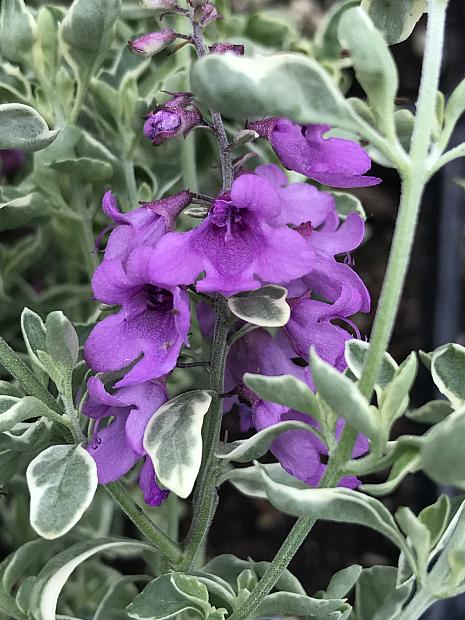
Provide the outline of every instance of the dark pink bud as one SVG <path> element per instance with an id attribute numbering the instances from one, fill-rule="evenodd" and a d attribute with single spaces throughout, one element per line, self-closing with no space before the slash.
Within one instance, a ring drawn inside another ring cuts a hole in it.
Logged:
<path id="1" fill-rule="evenodd" d="M 194 127 L 201 123 L 201 117 L 197 108 L 187 109 L 183 107 L 160 106 L 159 108 L 149 114 L 146 118 L 143 129 L 145 136 L 151 140 L 154 145 L 158 145 L 167 140 L 188 132 Z"/>
<path id="2" fill-rule="evenodd" d="M 134 40 L 129 42 L 130 51 L 136 54 L 145 57 L 150 57 L 160 52 L 172 43 L 174 42 L 177 37 L 177 33 L 170 29 L 165 29 L 160 31 L 148 33 Z"/>
<path id="3" fill-rule="evenodd" d="M 201 25 L 204 26 L 213 20 L 221 18 L 220 14 L 217 11 L 213 4 L 208 3 L 202 8 L 202 13 L 199 19 Z"/>
<path id="4" fill-rule="evenodd" d="M 231 52 L 235 54 L 240 56 L 244 55 L 245 50 L 244 45 L 233 44 L 229 43 L 224 43 L 218 42 L 210 46 L 209 49 L 211 53 L 222 54 L 227 52 Z"/>
<path id="5" fill-rule="evenodd" d="M 24 152 L 20 150 L 16 149 L 10 150 L 0 150 L 0 175 L 2 174 L 6 176 L 12 176 L 22 168 L 26 160 L 26 156 Z"/>
<path id="6" fill-rule="evenodd" d="M 260 138 L 264 138 L 269 141 L 271 141 L 272 134 L 280 118 L 274 117 L 263 119 L 263 120 L 248 122 L 246 128 L 254 131 L 258 133 Z"/>

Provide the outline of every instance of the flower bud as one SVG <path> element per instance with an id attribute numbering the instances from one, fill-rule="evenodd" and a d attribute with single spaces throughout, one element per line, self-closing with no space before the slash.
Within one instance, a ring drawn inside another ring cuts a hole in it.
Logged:
<path id="1" fill-rule="evenodd" d="M 158 107 L 146 117 L 143 130 L 146 137 L 151 140 L 154 145 L 158 145 L 167 140 L 175 137 L 181 134 L 185 135 L 193 128 L 201 123 L 201 116 L 197 108 L 191 104 L 192 98 L 188 93 L 176 93 L 173 98 L 163 105 Z"/>
<path id="2" fill-rule="evenodd" d="M 145 57 L 150 57 L 160 52 L 172 43 L 177 37 L 177 33 L 170 29 L 165 29 L 160 31 L 148 33 L 134 40 L 129 42 L 130 51 L 138 55 Z"/>
<path id="3" fill-rule="evenodd" d="M 213 4 L 207 3 L 200 9 L 202 12 L 199 18 L 199 22 L 203 27 L 213 20 L 221 18 L 221 15 L 217 12 L 216 8 Z"/>
<path id="4" fill-rule="evenodd" d="M 241 56 L 244 55 L 245 50 L 244 45 L 235 44 L 218 42 L 208 47 L 211 53 L 221 54 L 229 52 L 232 52 L 233 54 Z"/>
<path id="5" fill-rule="evenodd" d="M 175 9 L 178 5 L 176 0 L 141 0 L 141 5 L 145 8 L 153 10 L 162 10 L 167 11 Z"/>

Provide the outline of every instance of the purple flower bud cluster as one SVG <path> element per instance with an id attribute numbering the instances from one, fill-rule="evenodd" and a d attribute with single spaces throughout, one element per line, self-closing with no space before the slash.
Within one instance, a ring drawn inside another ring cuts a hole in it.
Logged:
<path id="1" fill-rule="evenodd" d="M 158 31 L 145 34 L 129 42 L 129 48 L 134 54 L 146 57 L 154 56 L 172 44 L 178 36 L 176 32 L 168 28 Z"/>
<path id="2" fill-rule="evenodd" d="M 317 421 L 289 408 L 261 400 L 242 383 L 245 371 L 275 376 L 291 374 L 315 389 L 308 362 L 310 347 L 340 372 L 346 368 L 344 353 L 345 341 L 360 333 L 350 317 L 370 309 L 370 294 L 347 258 L 363 242 L 365 227 L 363 219 L 355 212 L 340 220 L 333 195 L 306 182 L 290 183 L 284 170 L 276 164 L 259 165 L 254 171 L 237 170 L 231 188 L 211 199 L 201 224 L 187 231 L 176 230 L 176 217 L 197 197 L 186 190 L 169 197 L 142 205 L 128 213 L 120 213 L 115 196 L 108 190 L 103 199 L 103 210 L 113 223 L 101 265 L 95 271 L 92 282 L 95 299 L 117 309 L 95 325 L 85 345 L 85 357 L 93 372 L 118 374 L 110 394 L 98 377 L 91 378 L 83 411 L 95 421 L 93 442 L 87 448 L 96 461 L 100 482 L 116 480 L 144 458 L 139 480 L 147 504 L 158 505 L 167 495 L 158 487 L 153 466 L 144 451 L 142 438 L 149 419 L 167 399 L 166 379 L 176 366 L 182 348 L 189 345 L 190 315 L 189 288 L 201 294 L 231 296 L 273 284 L 287 287 L 290 321 L 273 336 L 260 327 L 233 342 L 227 357 L 225 392 L 235 391 L 240 400 L 242 428 L 261 430 L 285 420 L 299 420 L 318 428 Z M 247 124 L 271 144 L 283 167 L 300 173 L 323 184 L 339 188 L 370 186 L 381 180 L 364 175 L 372 163 L 362 147 L 353 141 L 326 136 L 330 128 L 323 125 L 301 126 L 287 119 L 271 118 Z M 290 474 L 312 486 L 317 485 L 325 470 L 326 446 L 313 434 L 303 431 L 287 431 L 272 443 L 271 451 Z M 143 133 L 155 146 L 187 132 L 204 122 L 189 93 L 176 93 L 146 116 Z M 146 55 L 172 38 L 172 30 L 141 36 L 139 48 Z M 208 336 L 213 324 L 211 308 L 201 301 L 196 307 L 203 335 Z M 210 47 L 210 52 L 243 54 L 243 47 L 227 43 L 218 43 Z M 369 448 L 366 438 L 359 436 L 352 455 L 359 456 Z M 354 488 L 360 483 L 356 478 L 343 478 L 338 484 Z M 345 422 L 338 420 L 333 431 L 338 440 Z M 214 5 L 199 2 L 194 10 L 203 12 Z M 243 324 L 238 320 L 231 331 L 239 330 Z"/>
<path id="3" fill-rule="evenodd" d="M 202 123 L 202 119 L 200 113 L 196 107 L 192 103 L 192 97 L 186 93 L 177 93 L 168 101 L 164 104 L 159 106 L 147 115 L 143 128 L 144 134 L 154 145 L 158 145 L 165 141 L 182 134 L 184 136 L 195 127 Z"/>

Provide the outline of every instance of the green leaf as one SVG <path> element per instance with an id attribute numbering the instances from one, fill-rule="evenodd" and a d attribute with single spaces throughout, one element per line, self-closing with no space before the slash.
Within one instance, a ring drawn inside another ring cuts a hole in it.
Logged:
<path id="1" fill-rule="evenodd" d="M 443 141 L 447 143 L 454 129 L 457 122 L 465 110 L 465 78 L 457 86 L 450 96 L 445 106 L 444 117 Z M 447 144 L 443 145 L 447 147 Z"/>
<path id="2" fill-rule="evenodd" d="M 110 45 L 113 26 L 119 16 L 121 9 L 121 0 L 74 0 L 61 25 L 61 34 L 64 42 L 69 46 L 71 57 L 86 73 L 91 74 L 99 68 Z"/>
<path id="3" fill-rule="evenodd" d="M 327 588 L 324 595 L 325 598 L 333 599 L 345 597 L 352 589 L 355 585 L 362 571 L 362 567 L 359 565 L 354 565 L 339 571 L 333 575 Z"/>
<path id="4" fill-rule="evenodd" d="M 190 611 L 197 612 L 198 616 L 205 617 L 203 612 L 210 607 L 208 600 L 208 591 L 205 585 L 194 577 L 175 573 L 160 576 L 147 585 L 144 589 L 127 608 L 128 616 L 139 620 L 163 620 L 175 617 L 181 612 Z"/>
<path id="5" fill-rule="evenodd" d="M 427 0 L 362 0 L 361 5 L 368 13 L 377 28 L 382 31 L 387 43 L 391 45 L 402 42 L 409 37 L 418 21 L 427 9 Z"/>
<path id="6" fill-rule="evenodd" d="M 392 620 L 398 617 L 404 603 L 407 599 L 412 588 L 412 583 L 408 582 L 397 589 L 397 569 L 389 566 L 375 566 L 363 570 L 356 585 L 356 601 L 355 608 L 357 620 Z"/>
<path id="7" fill-rule="evenodd" d="M 0 202 L 0 231 L 8 230 L 30 225 L 41 219 L 49 217 L 54 212 L 53 207 L 46 203 L 43 195 L 37 192 L 32 192 L 27 195 Z"/>
<path id="8" fill-rule="evenodd" d="M 345 348 L 345 358 L 349 368 L 358 380 L 362 373 L 364 364 L 368 353 L 369 343 L 359 340 L 354 340 L 346 341 Z M 388 353 L 384 353 L 382 364 L 376 380 L 376 385 L 380 390 L 384 390 L 393 378 L 398 366 L 394 359 Z"/>
<path id="9" fill-rule="evenodd" d="M 321 417 L 318 401 L 311 389 L 303 382 L 291 375 L 271 376 L 258 375 L 249 373 L 245 373 L 243 379 L 245 384 L 257 394 L 263 400 L 281 404 L 297 411 L 306 413 L 318 419 Z"/>
<path id="10" fill-rule="evenodd" d="M 396 133 L 403 148 L 408 152 L 410 151 L 411 141 L 414 125 L 415 117 L 410 110 L 403 109 L 395 112 L 394 116 L 395 120 Z"/>
<path id="11" fill-rule="evenodd" d="M 164 404 L 152 417 L 147 426 L 144 438 L 144 447 L 153 462 L 158 477 L 161 483 L 180 497 L 188 497 L 192 490 L 200 467 L 202 455 L 202 438 L 201 434 L 203 419 L 209 408 L 212 398 L 207 391 L 195 390 L 180 395 Z"/>
<path id="12" fill-rule="evenodd" d="M 92 620 L 127 620 L 129 617 L 124 610 L 134 599 L 138 595 L 138 590 L 133 582 L 147 582 L 151 581 L 152 577 L 145 575 L 131 575 L 127 576 L 123 576 L 112 584 L 103 597 L 98 606 Z"/>
<path id="13" fill-rule="evenodd" d="M 342 48 L 337 37 L 339 22 L 344 12 L 350 8 L 355 7 L 359 5 L 359 0 L 343 0 L 332 5 L 325 14 L 321 23 L 316 31 L 314 41 L 316 59 L 328 59 L 340 61 Z"/>
<path id="14" fill-rule="evenodd" d="M 335 200 L 337 212 L 341 220 L 345 220 L 350 213 L 357 213 L 364 221 L 366 218 L 366 213 L 359 199 L 353 195 L 343 192 L 332 191 L 331 193 Z"/>
<path id="15" fill-rule="evenodd" d="M 441 495 L 436 502 L 422 510 L 418 516 L 418 518 L 428 529 L 431 543 L 431 547 L 435 547 L 443 534 L 449 522 L 451 510 L 451 503 L 449 497 L 446 495 Z"/>
<path id="16" fill-rule="evenodd" d="M 289 24 L 266 13 L 254 13 L 248 18 L 244 34 L 251 39 L 256 41 L 264 45 L 276 48 L 282 48 L 291 35 L 294 34 Z"/>
<path id="17" fill-rule="evenodd" d="M 221 476 L 218 481 L 219 486 L 227 480 L 238 490 L 246 496 L 261 498 L 266 499 L 267 495 L 264 487 L 262 475 L 256 466 L 233 469 L 228 471 Z M 286 472 L 279 463 L 273 463 L 263 465 L 269 477 L 276 482 L 302 490 L 310 488 L 305 483 L 295 478 Z"/>
<path id="18" fill-rule="evenodd" d="M 418 409 L 412 410 L 407 410 L 406 415 L 408 418 L 417 422 L 429 424 L 436 424 L 442 421 L 454 411 L 448 402 L 444 400 L 435 400 L 427 403 Z"/>
<path id="19" fill-rule="evenodd" d="M 371 439 L 377 438 L 378 433 L 379 421 L 370 408 L 368 403 L 353 382 L 324 361 L 312 350 L 310 354 L 312 371 L 315 384 L 320 395 L 336 415 L 346 420 L 348 424 Z"/>
<path id="20" fill-rule="evenodd" d="M 428 561 L 428 557 L 431 543 L 428 527 L 420 520 L 416 516 L 408 507 L 400 507 L 395 514 L 396 521 L 400 526 L 404 533 L 408 536 L 408 540 L 414 548 L 417 558 L 419 567 L 425 572 Z"/>
<path id="21" fill-rule="evenodd" d="M 40 380 L 45 384 L 48 382 L 48 376 L 37 354 L 38 350 L 46 350 L 46 330 L 42 319 L 38 314 L 26 307 L 21 314 L 21 326 L 22 334 L 31 362 L 33 370 Z"/>
<path id="22" fill-rule="evenodd" d="M 441 347 L 433 353 L 431 367 L 432 376 L 435 383 L 441 393 L 448 398 L 454 408 L 458 408 L 465 404 L 465 348 L 457 344 L 448 344 L 447 346 Z"/>
<path id="23" fill-rule="evenodd" d="M 35 41 L 36 35 L 36 29 L 34 19 L 31 13 L 25 6 L 24 0 L 2 0 L 0 8 L 0 50 L 3 57 L 13 63 L 18 63 L 22 61 L 24 57 L 31 49 Z"/>
<path id="24" fill-rule="evenodd" d="M 318 439 L 322 440 L 320 435 L 313 426 L 304 422 L 294 421 L 286 421 L 274 425 L 264 429 L 247 439 L 225 444 L 220 444 L 216 457 L 221 459 L 243 463 L 252 461 L 259 458 L 265 454 L 275 439 L 285 432 L 297 430 L 316 434 Z"/>
<path id="25" fill-rule="evenodd" d="M 407 443 L 402 450 L 398 451 L 388 478 L 386 482 L 379 484 L 365 484 L 361 486 L 361 490 L 371 495 L 379 497 L 387 495 L 393 492 L 401 483 L 407 475 L 416 472 L 421 468 L 420 447 L 416 445 L 409 446 Z"/>
<path id="26" fill-rule="evenodd" d="M 243 320 L 252 324 L 264 327 L 282 327 L 288 323 L 290 316 L 290 306 L 286 303 L 287 289 L 283 287 L 274 285 L 270 285 L 263 288 L 253 291 L 238 294 L 228 299 L 228 304 L 229 308 L 234 315 Z"/>
<path id="27" fill-rule="evenodd" d="M 189 574 L 195 577 L 200 582 L 206 586 L 210 603 L 216 607 L 227 608 L 231 613 L 235 606 L 236 593 L 229 583 L 217 575 L 206 573 L 202 571 L 189 571 Z"/>
<path id="28" fill-rule="evenodd" d="M 59 172 L 69 174 L 85 181 L 94 182 L 99 182 L 107 180 L 112 177 L 114 172 L 111 164 L 107 162 L 96 159 L 85 157 L 81 157 L 77 159 L 66 159 L 55 161 L 50 164 L 50 167 Z"/>
<path id="29" fill-rule="evenodd" d="M 465 452 L 464 448 L 465 438 L 465 407 L 451 414 L 442 422 L 436 425 L 425 435 L 421 455 L 421 465 L 426 474 L 437 483 L 451 485 L 465 489 Z"/>
<path id="30" fill-rule="evenodd" d="M 344 488 L 325 489 L 323 488 L 299 490 L 273 481 L 263 466 L 257 465 L 261 471 L 266 494 L 270 502 L 280 511 L 298 517 L 302 516 L 335 522 L 355 523 L 366 526 L 379 532 L 387 537 L 402 550 L 405 550 L 405 542 L 392 516 L 382 503 L 375 499 L 352 490 Z"/>
<path id="31" fill-rule="evenodd" d="M 301 595 L 284 592 L 276 592 L 265 597 L 255 611 L 256 616 L 261 616 L 281 614 L 288 616 L 310 616 L 316 620 L 327 620 L 332 612 L 339 611 L 346 611 L 348 608 L 344 600 L 338 599 L 334 600 L 316 599 Z M 335 615 L 333 616 L 335 619 L 339 616 Z"/>
<path id="32" fill-rule="evenodd" d="M 358 120 L 351 108 L 334 84 L 329 76 L 316 61 L 297 54 L 282 54 L 260 58 L 246 58 L 228 54 L 207 56 L 194 65 L 191 78 L 191 87 L 198 100 L 228 117 L 239 120 L 268 116 L 278 116 L 290 118 L 303 124 L 324 123 L 349 128 L 358 126 Z M 289 97 L 291 91 L 293 96 Z"/>
<path id="33" fill-rule="evenodd" d="M 379 126 L 383 129 L 386 134 L 391 136 L 395 134 L 394 121 L 394 101 L 398 87 L 398 79 L 396 66 L 387 46 L 380 32 L 376 29 L 364 10 L 360 8 L 352 8 L 344 12 L 339 23 L 339 37 L 342 45 L 350 50 L 354 65 L 356 76 L 368 97 L 370 106 L 377 116 Z"/>
<path id="34" fill-rule="evenodd" d="M 396 371 L 393 378 L 380 398 L 380 416 L 385 421 L 387 428 L 399 417 L 403 414 L 409 404 L 408 396 L 416 376 L 418 367 L 418 361 L 415 353 L 413 351 Z"/>
<path id="35" fill-rule="evenodd" d="M 103 538 L 84 541 L 73 545 L 51 559 L 45 566 L 39 574 L 33 591 L 31 609 L 33 609 L 36 620 L 55 620 L 58 598 L 63 587 L 74 570 L 84 561 L 97 553 L 108 551 L 114 552 L 119 551 L 131 552 L 154 551 L 152 546 L 139 541 Z"/>
<path id="36" fill-rule="evenodd" d="M 60 311 L 56 311 L 49 314 L 46 319 L 46 350 L 57 364 L 68 370 L 72 370 L 78 361 L 79 349 L 79 342 L 77 334 L 72 324 L 66 316 Z"/>
<path id="37" fill-rule="evenodd" d="M 80 519 L 92 500 L 97 488 L 97 471 L 95 462 L 92 458 L 81 446 L 61 445 L 55 445 L 40 453 L 29 465 L 26 475 L 31 498 L 30 521 L 32 526 L 38 534 L 44 538 L 51 539 L 60 537 L 72 528 Z"/>
<path id="38" fill-rule="evenodd" d="M 0 432 L 4 432 L 12 429 L 18 423 L 32 418 L 43 417 L 49 417 L 49 414 L 53 415 L 49 408 L 40 400 L 31 396 L 27 396 L 20 399 L 14 398 L 7 396 L 0 396 Z"/>
<path id="39" fill-rule="evenodd" d="M 30 152 L 37 151 L 43 149 L 54 141 L 58 135 L 59 130 L 50 131 L 45 121 L 36 110 L 29 106 L 18 103 L 0 104 L 0 149 L 18 149 Z"/>

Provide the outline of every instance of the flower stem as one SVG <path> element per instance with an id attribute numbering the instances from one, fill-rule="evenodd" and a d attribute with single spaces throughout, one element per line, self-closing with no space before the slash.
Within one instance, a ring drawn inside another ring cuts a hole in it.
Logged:
<path id="1" fill-rule="evenodd" d="M 368 355 L 359 385 L 362 393 L 370 399 L 383 357 L 391 336 L 410 259 L 424 186 L 428 178 L 427 160 L 435 109 L 436 92 L 438 87 L 444 36 L 445 14 L 448 0 L 430 0 L 427 35 L 420 90 L 409 162 L 402 169 L 402 196 L 389 262 L 377 311 Z M 232 615 L 230 620 L 246 620 L 251 617 L 263 599 L 272 589 L 315 524 L 315 520 L 307 517 L 299 517 L 274 559 L 249 597 Z M 331 487 L 337 484 L 341 471 L 341 464 L 351 455 L 355 434 L 350 428 L 344 434 L 321 482 L 320 487 Z M 418 610 L 421 614 L 427 607 L 423 607 L 424 601 L 418 601 Z M 409 615 L 401 620 L 415 620 L 419 616 Z"/>
<path id="2" fill-rule="evenodd" d="M 216 487 L 218 468 L 218 460 L 215 455 L 220 435 L 223 407 L 219 394 L 223 392 L 224 380 L 224 373 L 227 351 L 227 345 L 229 310 L 225 299 L 219 296 L 215 301 L 216 319 L 215 331 L 213 339 L 210 366 L 210 387 L 213 393 L 213 399 L 208 413 L 205 420 L 204 445 L 203 449 L 204 453 L 194 498 L 194 515 L 186 541 L 182 569 L 186 570 L 192 568 L 206 538 L 218 501 Z"/>
<path id="3" fill-rule="evenodd" d="M 176 567 L 182 558 L 182 553 L 178 545 L 154 523 L 151 520 L 143 511 L 141 507 L 134 501 L 128 492 L 120 482 L 113 482 L 104 485 L 105 489 L 118 504 L 123 511 L 131 520 L 145 537 L 149 539 L 152 543 L 168 560 L 172 567 Z"/>
<path id="4" fill-rule="evenodd" d="M 369 399 L 381 366 L 384 353 L 390 341 L 410 260 L 422 197 L 428 176 L 427 163 L 432 128 L 434 124 L 436 94 L 439 82 L 444 36 L 445 19 L 447 0 L 430 0 L 429 5 L 428 23 L 421 81 L 410 154 L 410 162 L 402 172 L 402 196 L 391 251 L 371 337 L 369 350 L 359 385 L 361 392 Z"/>

